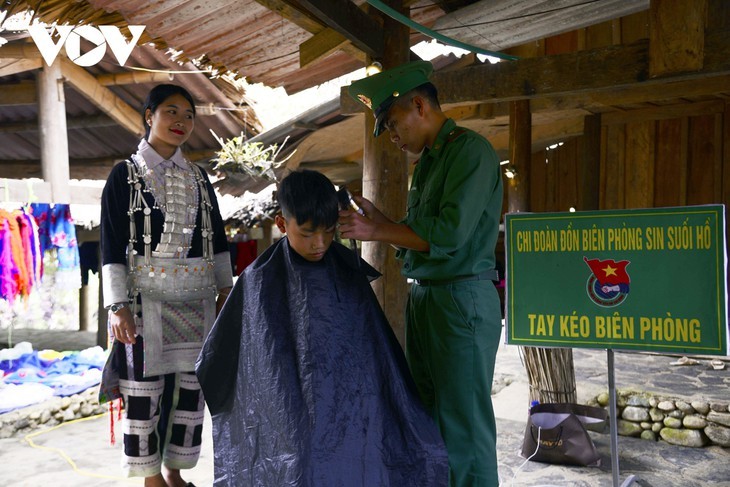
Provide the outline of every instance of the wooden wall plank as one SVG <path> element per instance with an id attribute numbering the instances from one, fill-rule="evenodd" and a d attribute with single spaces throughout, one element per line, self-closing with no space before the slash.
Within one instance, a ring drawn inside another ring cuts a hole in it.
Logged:
<path id="1" fill-rule="evenodd" d="M 654 183 L 654 165 L 655 153 L 654 148 L 655 122 L 641 122 L 626 124 L 625 190 L 625 202 L 626 208 L 646 208 L 653 207 Z"/>
<path id="2" fill-rule="evenodd" d="M 621 19 L 614 19 L 610 22 L 611 26 L 612 40 L 612 45 L 620 44 L 622 41 L 622 24 Z"/>
<path id="3" fill-rule="evenodd" d="M 546 189 L 545 206 L 545 211 L 557 211 L 556 193 L 558 189 L 560 182 L 556 181 L 557 175 L 557 167 L 556 154 L 552 151 L 545 151 L 545 162 L 546 160 L 545 169 L 546 173 L 545 184 Z"/>
<path id="4" fill-rule="evenodd" d="M 680 182 L 680 201 L 681 205 L 687 205 L 688 182 L 689 140 L 689 117 L 687 117 L 682 119 L 682 124 L 680 146 L 680 153 L 681 157 L 679 178 Z"/>
<path id="5" fill-rule="evenodd" d="M 549 152 L 556 152 L 558 182 L 558 187 L 556 188 L 557 204 L 556 211 L 568 211 L 571 207 L 576 208 L 579 200 L 578 195 L 578 153 L 577 148 L 578 146 L 577 137 L 566 142 L 561 146 Z"/>
<path id="6" fill-rule="evenodd" d="M 509 194 L 508 207 L 509 212 L 527 211 L 529 207 L 530 176 L 529 169 L 531 162 L 531 154 L 532 120 L 529 100 L 522 100 L 510 102 L 510 111 L 509 126 L 510 130 L 509 151 L 510 164 L 517 170 L 517 176 L 511 179 L 506 189 Z"/>
<path id="7" fill-rule="evenodd" d="M 708 30 L 725 30 L 730 29 L 730 3 L 726 0 L 707 0 L 707 17 L 706 26 Z"/>
<path id="8" fill-rule="evenodd" d="M 609 46 L 613 44 L 612 22 L 603 22 L 595 25 L 589 26 L 585 29 L 586 32 L 585 37 L 586 49 L 592 49 Z"/>
<path id="9" fill-rule="evenodd" d="M 649 11 L 647 10 L 630 15 L 621 18 L 621 42 L 619 43 L 629 44 L 641 39 L 649 39 Z"/>
<path id="10" fill-rule="evenodd" d="M 714 199 L 714 169 L 715 151 L 720 150 L 715 144 L 715 118 L 712 114 L 690 118 L 689 125 L 688 156 L 689 154 L 687 180 L 688 185 L 687 204 L 692 205 L 712 203 Z"/>
<path id="11" fill-rule="evenodd" d="M 505 50 L 505 53 L 522 58 L 532 58 L 542 56 L 545 54 L 545 39 L 515 46 Z"/>
<path id="12" fill-rule="evenodd" d="M 722 181 L 723 151 L 723 114 L 715 114 L 714 119 L 715 124 L 714 131 L 714 141 L 713 178 L 714 185 L 713 192 L 713 202 L 722 201 Z"/>
<path id="13" fill-rule="evenodd" d="M 677 119 L 657 121 L 655 150 L 656 150 L 655 166 L 654 205 L 658 207 L 671 206 L 680 206 L 684 204 L 683 197 L 683 187 L 686 183 L 679 176 L 682 172 L 682 166 L 686 164 L 686 158 L 683 153 L 686 153 L 686 146 L 682 148 L 682 131 L 686 129 L 686 125 L 682 123 L 682 119 Z"/>
<path id="14" fill-rule="evenodd" d="M 542 212 L 546 211 L 547 168 L 545 162 L 546 155 L 544 150 L 532 153 L 530 172 L 531 183 L 530 192 L 530 211 L 537 212 Z"/>
<path id="15" fill-rule="evenodd" d="M 570 31 L 568 32 L 549 37 L 545 39 L 545 55 L 550 55 L 568 53 L 574 52 L 578 50 L 578 38 L 577 31 Z"/>
<path id="16" fill-rule="evenodd" d="M 598 171 L 599 175 L 598 190 L 598 209 L 606 209 L 605 203 L 606 199 L 605 190 L 607 151 L 608 129 L 602 126 L 600 129 L 600 143 L 599 152 Z"/>
<path id="17" fill-rule="evenodd" d="M 689 117 L 714 113 L 721 114 L 724 110 L 724 102 L 718 99 L 711 100 L 692 103 L 675 103 L 670 105 L 656 106 L 631 110 L 611 112 L 602 115 L 602 123 L 607 125 L 616 123 L 621 124 L 632 122 L 649 121 L 653 121 L 665 119 L 679 119 L 683 117 Z"/>
<path id="18" fill-rule="evenodd" d="M 602 209 L 620 209 L 624 208 L 624 182 L 625 146 L 625 126 L 612 126 L 606 126 L 605 147 L 605 156 L 602 162 Z"/>
<path id="19" fill-rule="evenodd" d="M 578 210 L 597 210 L 599 207 L 600 161 L 601 155 L 601 115 L 593 115 L 585 117 L 584 122 L 584 135 L 578 138 L 578 147 L 576 155 L 578 159 L 577 171 L 578 173 Z"/>

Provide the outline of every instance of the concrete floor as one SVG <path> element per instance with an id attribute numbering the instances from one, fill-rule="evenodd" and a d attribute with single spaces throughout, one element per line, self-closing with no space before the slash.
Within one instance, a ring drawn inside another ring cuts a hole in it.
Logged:
<path id="1" fill-rule="evenodd" d="M 524 433 L 528 399 L 528 387 L 517 347 L 502 344 L 498 353 L 495 384 L 507 384 L 493 397 L 498 425 L 498 453 L 503 486 L 564 487 L 604 487 L 621 485 L 631 474 L 636 476 L 633 485 L 648 487 L 696 487 L 715 486 L 730 487 L 730 449 L 717 447 L 689 448 L 625 437 L 618 437 L 619 463 L 619 483 L 614 485 L 610 456 L 610 434 L 590 433 L 603 460 L 601 467 L 582 468 L 527 462 L 519 454 Z M 80 487 L 142 485 L 142 480 L 122 478 L 119 466 L 121 445 L 111 446 L 109 442 L 109 415 L 61 425 L 53 429 L 38 431 L 27 437 L 0 440 L 0 487 L 76 486 Z M 618 388 L 633 388 L 683 397 L 700 395 L 706 398 L 727 401 L 730 396 L 730 366 L 722 371 L 713 371 L 703 367 L 672 367 L 667 365 L 676 357 L 616 352 L 616 380 Z M 607 388 L 605 351 L 575 349 L 574 354 L 579 402 Z M 213 481 L 213 459 L 210 418 L 206 417 L 202 454 L 197 468 L 184 472 L 184 478 L 199 487 L 211 486 Z M 33 347 L 63 349 L 63 347 L 40 347 L 43 340 L 28 333 L 28 338 L 37 340 Z M 117 438 L 121 438 L 120 424 L 115 422 Z M 78 341 L 82 336 L 67 335 L 63 340 L 74 338 Z"/>

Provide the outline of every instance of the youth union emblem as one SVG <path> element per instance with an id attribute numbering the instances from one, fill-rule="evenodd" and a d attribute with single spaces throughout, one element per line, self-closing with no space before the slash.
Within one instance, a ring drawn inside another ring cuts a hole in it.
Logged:
<path id="1" fill-rule="evenodd" d="M 588 279 L 586 287 L 589 298 L 596 304 L 603 307 L 612 307 L 620 305 L 628 296 L 630 288 L 630 279 L 626 271 L 626 267 L 630 264 L 630 261 L 621 261 L 617 262 L 611 259 L 602 260 L 598 259 L 589 259 L 584 256 L 584 260 L 591 270 L 591 274 Z"/>

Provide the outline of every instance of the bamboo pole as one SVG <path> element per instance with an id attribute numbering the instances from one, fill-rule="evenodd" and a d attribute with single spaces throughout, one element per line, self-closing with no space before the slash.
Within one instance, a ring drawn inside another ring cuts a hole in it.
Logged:
<path id="1" fill-rule="evenodd" d="M 523 360 L 528 376 L 530 405 L 535 401 L 542 403 L 556 402 L 563 403 L 577 401 L 572 349 L 550 349 L 530 347 L 521 348 Z M 508 208 L 510 212 L 520 212 L 529 211 L 530 191 L 530 178 L 532 123 L 529 99 L 510 102 L 510 162 L 514 176 L 507 181 Z"/>
<path id="2" fill-rule="evenodd" d="M 530 403 L 537 401 L 541 403 L 577 403 L 577 398 L 572 350 L 560 348 L 551 349 L 535 347 L 521 347 L 523 361 L 528 374 Z"/>

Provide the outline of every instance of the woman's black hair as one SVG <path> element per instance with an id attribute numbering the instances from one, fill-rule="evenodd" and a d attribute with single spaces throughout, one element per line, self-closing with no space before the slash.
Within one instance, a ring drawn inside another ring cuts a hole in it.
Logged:
<path id="1" fill-rule="evenodd" d="M 144 103 L 141 114 L 142 114 L 143 125 L 145 128 L 145 139 L 148 139 L 150 132 L 150 127 L 147 121 L 146 112 L 148 108 L 153 114 L 161 104 L 168 98 L 176 94 L 183 96 L 190 104 L 192 108 L 193 114 L 195 117 L 195 103 L 193 98 L 187 90 L 179 85 L 169 84 L 161 84 L 154 87 L 148 94 Z"/>
<path id="2" fill-rule="evenodd" d="M 308 170 L 299 170 L 289 174 L 281 181 L 277 190 L 277 198 L 283 215 L 286 219 L 295 218 L 298 225 L 310 222 L 314 228 L 324 227 L 329 228 L 336 224 L 338 217 L 338 200 L 335 188 L 331 181 L 324 175 L 316 171 Z"/>

